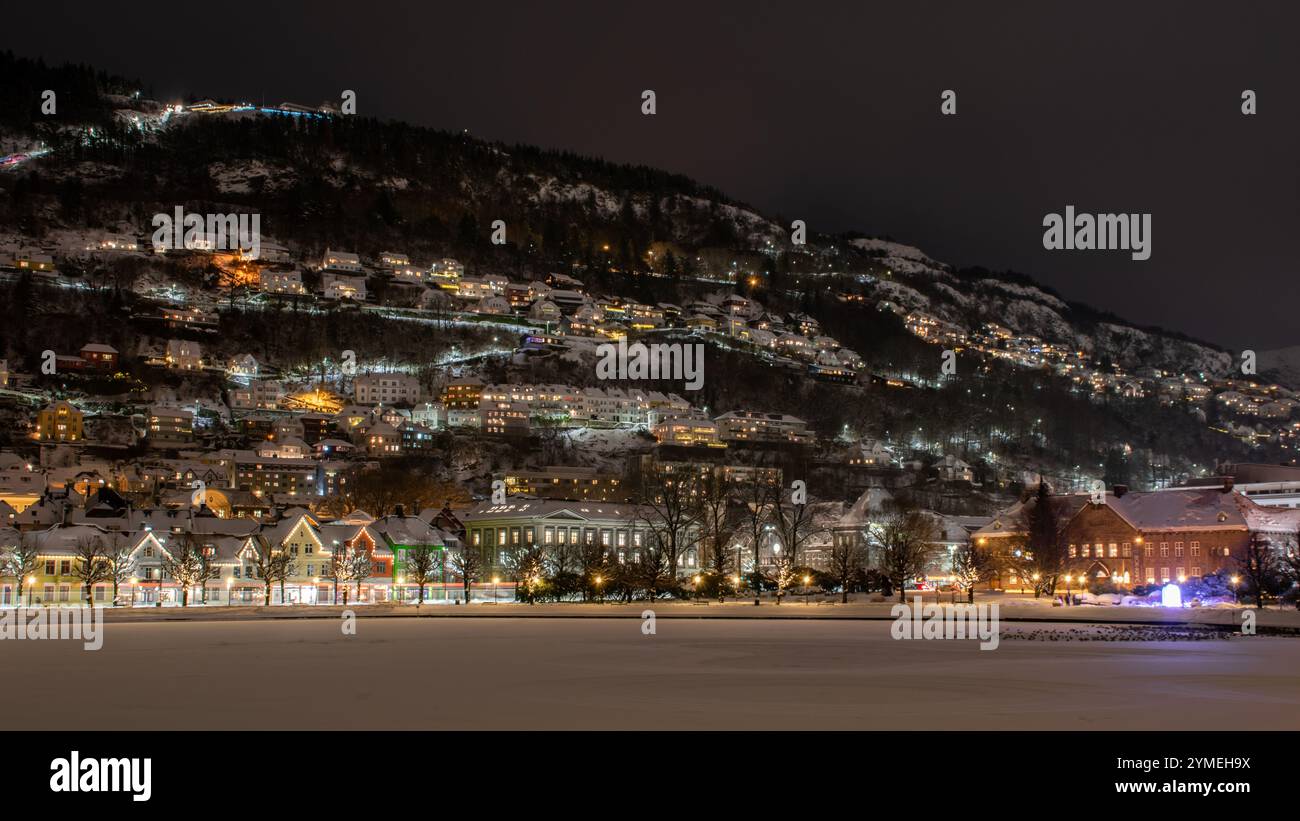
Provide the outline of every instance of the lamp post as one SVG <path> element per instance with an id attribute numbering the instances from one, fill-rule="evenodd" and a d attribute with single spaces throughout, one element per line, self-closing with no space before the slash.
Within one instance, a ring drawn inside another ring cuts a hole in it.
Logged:
<path id="1" fill-rule="evenodd" d="M 137 597 L 139 580 L 138 577 L 132 576 L 129 581 L 131 592 L 131 604 L 133 608 L 135 606 Z"/>
<path id="2" fill-rule="evenodd" d="M 497 604 L 497 586 L 499 582 L 499 576 L 493 576 L 492 580 L 493 588 L 493 605 Z"/>
<path id="3" fill-rule="evenodd" d="M 36 580 L 34 575 L 28 577 L 28 608 L 31 608 L 32 604 L 33 593 L 34 585 Z"/>
<path id="4" fill-rule="evenodd" d="M 398 576 L 397 581 L 398 588 L 395 590 L 396 600 L 400 603 L 402 600 L 402 587 L 404 584 L 404 576 Z"/>
<path id="5" fill-rule="evenodd" d="M 699 587 L 701 583 L 702 578 L 698 573 L 693 577 L 694 591 L 693 589 L 694 596 L 697 600 L 699 597 Z"/>
<path id="6" fill-rule="evenodd" d="M 1240 580 L 1238 575 L 1235 574 L 1230 577 L 1231 588 L 1232 587 L 1234 595 L 1234 603 L 1240 604 L 1238 588 L 1239 582 Z"/>
<path id="7" fill-rule="evenodd" d="M 593 580 L 594 585 L 596 586 L 599 602 L 603 603 L 603 588 L 602 590 L 603 578 L 601 575 L 596 575 Z"/>
<path id="8" fill-rule="evenodd" d="M 231 597 L 233 581 L 233 578 L 228 578 L 226 582 L 226 589 L 227 607 L 231 606 Z"/>

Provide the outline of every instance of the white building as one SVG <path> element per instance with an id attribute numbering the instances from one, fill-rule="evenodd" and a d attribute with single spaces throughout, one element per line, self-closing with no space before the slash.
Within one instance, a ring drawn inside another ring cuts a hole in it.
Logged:
<path id="1" fill-rule="evenodd" d="M 364 405 L 387 404 L 414 404 L 420 399 L 420 386 L 417 378 L 408 374 L 396 373 L 376 373 L 357 376 L 354 381 L 354 397 L 357 404 Z"/>
<path id="2" fill-rule="evenodd" d="M 364 270 L 357 254 L 349 252 L 334 251 L 327 249 L 323 255 L 320 267 L 324 271 L 330 271 L 355 274 L 362 274 Z"/>
<path id="3" fill-rule="evenodd" d="M 364 277 L 343 275 L 331 273 L 323 273 L 322 278 L 323 296 L 328 299 L 366 301 L 366 282 Z"/>
<path id="4" fill-rule="evenodd" d="M 262 291 L 275 294 L 306 294 L 306 290 L 301 277 L 301 272 L 297 270 L 290 270 L 286 271 L 280 270 L 265 269 L 259 272 L 259 283 Z"/>
<path id="5" fill-rule="evenodd" d="M 165 356 L 165 360 L 168 367 L 186 370 L 199 370 L 203 368 L 202 357 L 202 347 L 197 341 L 173 339 L 168 341 Z"/>
<path id="6" fill-rule="evenodd" d="M 251 380 L 247 386 L 236 387 L 229 392 L 231 408 L 241 410 L 276 410 L 285 394 L 282 382 L 267 380 Z"/>
<path id="7" fill-rule="evenodd" d="M 813 436 L 805 421 L 792 415 L 752 411 L 731 411 L 716 417 L 720 438 L 725 441 L 746 441 L 803 443 L 811 441 Z"/>

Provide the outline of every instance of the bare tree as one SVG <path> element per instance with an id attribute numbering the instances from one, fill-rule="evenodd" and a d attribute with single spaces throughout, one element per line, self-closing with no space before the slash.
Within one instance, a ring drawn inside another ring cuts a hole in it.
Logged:
<path id="1" fill-rule="evenodd" d="M 133 578 L 137 570 L 133 547 L 128 537 L 122 534 L 114 534 L 105 549 L 104 555 L 109 569 L 109 577 L 112 583 L 112 594 L 113 604 L 117 603 L 121 585 Z"/>
<path id="2" fill-rule="evenodd" d="M 639 517 L 647 526 L 660 548 L 670 576 L 675 578 L 682 555 L 698 541 L 698 504 L 696 499 L 699 481 L 695 473 L 688 468 L 680 471 L 675 471 L 665 466 L 656 465 L 644 473 L 640 497 Z"/>
<path id="3" fill-rule="evenodd" d="M 1274 584 L 1278 577 L 1280 569 L 1279 553 L 1271 544 L 1268 539 L 1259 534 L 1252 534 L 1244 553 L 1236 562 L 1240 571 L 1246 578 L 1254 596 L 1256 609 L 1261 608 L 1268 588 Z"/>
<path id="4" fill-rule="evenodd" d="M 701 535 L 700 540 L 703 553 L 702 564 L 714 578 L 720 602 L 725 600 L 726 577 L 732 564 L 730 546 L 740 524 L 733 507 L 732 490 L 731 484 L 720 471 L 711 471 L 707 477 L 700 482 L 697 517 Z"/>
<path id="5" fill-rule="evenodd" d="M 991 553 L 967 541 L 952 554 L 951 571 L 957 583 L 967 592 L 967 603 L 974 603 L 976 585 L 989 579 L 994 573 L 994 564 Z"/>
<path id="6" fill-rule="evenodd" d="M 275 549 L 265 537 L 259 534 L 252 537 L 252 550 L 253 556 L 251 563 L 257 577 L 263 582 L 264 588 L 263 605 L 270 605 L 272 600 L 271 593 L 272 583 L 277 576 L 282 562 L 278 557 L 284 555 L 284 551 Z"/>
<path id="7" fill-rule="evenodd" d="M 879 548 L 880 569 L 898 591 L 899 602 L 905 601 L 904 588 L 907 581 L 922 574 L 931 560 L 935 535 L 935 527 L 929 516 L 918 510 L 896 510 L 882 514 L 869 525 L 869 532 Z"/>
<path id="8" fill-rule="evenodd" d="M 74 548 L 72 574 L 81 583 L 84 600 L 88 606 L 93 606 L 92 592 L 95 585 L 110 578 L 110 572 L 107 562 L 103 540 L 98 537 L 79 537 Z"/>
<path id="9" fill-rule="evenodd" d="M 796 575 L 796 568 L 793 556 L 783 550 L 773 555 L 773 573 L 772 578 L 776 585 L 776 605 L 780 604 L 785 592 L 794 582 Z"/>
<path id="10" fill-rule="evenodd" d="M 272 555 L 268 569 L 269 575 L 267 589 L 269 593 L 270 583 L 278 584 L 281 596 L 281 605 L 287 604 L 285 590 L 287 581 L 297 573 L 297 567 L 295 559 L 288 551 L 280 550 Z"/>
<path id="11" fill-rule="evenodd" d="M 779 498 L 780 489 L 764 475 L 762 470 L 755 469 L 747 480 L 739 485 L 740 499 L 743 505 L 744 513 L 742 520 L 743 532 L 752 552 L 752 575 L 755 599 L 754 604 L 759 606 L 762 590 L 762 577 L 760 563 L 760 554 L 763 534 L 773 514 L 773 510 Z M 735 570 L 740 571 L 739 565 Z"/>
<path id="12" fill-rule="evenodd" d="M 441 568 L 440 559 L 442 551 L 431 545 L 421 544 L 412 547 L 404 552 L 403 566 L 402 570 L 407 581 L 416 584 L 418 588 L 418 597 L 417 606 L 422 605 L 426 586 L 435 581 Z"/>
<path id="13" fill-rule="evenodd" d="M 861 543 L 854 539 L 846 539 L 835 541 L 832 547 L 829 558 L 830 574 L 841 589 L 841 603 L 847 603 L 849 585 L 857 578 L 866 565 L 866 552 Z"/>
<path id="14" fill-rule="evenodd" d="M 798 567 L 804 545 L 815 531 L 815 523 L 811 505 L 804 503 L 794 503 L 794 491 L 785 488 L 779 494 L 775 494 L 771 517 L 782 545 L 781 554 L 788 556 L 791 567 Z"/>
<path id="15" fill-rule="evenodd" d="M 339 600 L 339 583 L 346 580 L 346 570 L 347 550 L 336 547 L 331 553 L 329 561 L 325 566 L 324 577 L 332 581 L 333 585 L 333 604 L 337 605 Z"/>
<path id="16" fill-rule="evenodd" d="M 466 604 L 470 603 L 472 592 L 472 584 L 480 579 L 483 567 L 482 555 L 476 548 L 464 544 L 459 551 L 451 555 L 450 563 L 453 573 L 461 580 Z"/>
<path id="17" fill-rule="evenodd" d="M 21 604 L 24 588 L 28 581 L 29 577 L 33 577 L 42 565 L 36 534 L 23 533 L 13 543 L 6 547 L 2 561 L 3 575 L 15 577 L 17 582 L 17 604 Z"/>
<path id="18" fill-rule="evenodd" d="M 358 544 L 346 547 L 343 567 L 345 580 L 355 582 L 356 588 L 355 594 L 356 600 L 360 601 L 362 583 L 373 574 L 373 564 L 371 555 L 365 548 Z"/>
<path id="19" fill-rule="evenodd" d="M 182 607 L 188 606 L 189 591 L 193 586 L 201 584 L 206 587 L 206 582 L 211 579 L 216 568 L 212 561 L 207 549 L 190 533 L 173 542 L 171 551 L 164 551 L 161 559 L 162 573 L 171 576 L 180 588 Z"/>

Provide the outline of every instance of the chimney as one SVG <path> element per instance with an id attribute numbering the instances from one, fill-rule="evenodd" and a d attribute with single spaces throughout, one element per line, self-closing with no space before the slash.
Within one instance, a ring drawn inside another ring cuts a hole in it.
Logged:
<path id="1" fill-rule="evenodd" d="M 1231 476 L 1225 476 L 1223 479 L 1223 485 L 1221 491 L 1223 493 L 1231 493 L 1234 488 L 1234 478 Z"/>
<path id="2" fill-rule="evenodd" d="M 404 507 L 401 503 L 394 505 L 394 515 L 399 518 L 404 517 Z"/>
<path id="3" fill-rule="evenodd" d="M 1124 484 L 1116 484 L 1112 486 L 1112 491 L 1115 498 L 1122 498 L 1128 491 L 1128 486 Z"/>

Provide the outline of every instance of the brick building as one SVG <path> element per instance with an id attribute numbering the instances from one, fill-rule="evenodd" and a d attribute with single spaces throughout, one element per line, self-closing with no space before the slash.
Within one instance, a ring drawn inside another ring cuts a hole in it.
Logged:
<path id="1" fill-rule="evenodd" d="M 1221 571 L 1235 572 L 1252 538 L 1260 538 L 1278 550 L 1295 550 L 1300 529 L 1300 510 L 1261 507 L 1227 483 L 1214 488 L 1180 488 L 1149 492 L 1129 492 L 1120 485 L 1095 501 L 1088 493 L 1056 497 L 1064 524 L 1061 539 L 1067 553 L 1067 572 L 1094 580 L 1109 581 L 1121 587 L 1192 579 Z M 1023 509 L 1035 502 L 1031 499 L 1008 508 L 973 535 L 977 545 L 992 550 L 995 556 L 1008 558 L 1024 546 L 1020 525 Z M 995 588 L 1019 588 L 1024 584 L 1012 571 L 1002 570 L 989 584 Z"/>

